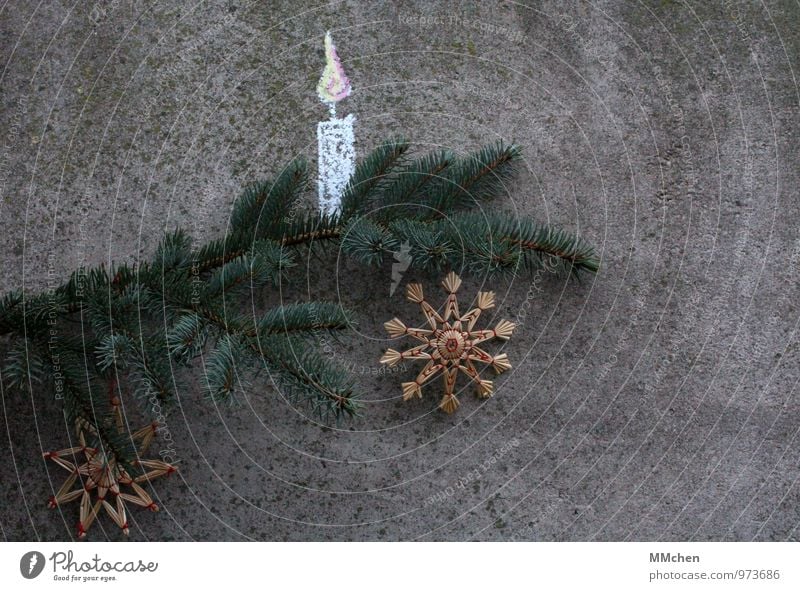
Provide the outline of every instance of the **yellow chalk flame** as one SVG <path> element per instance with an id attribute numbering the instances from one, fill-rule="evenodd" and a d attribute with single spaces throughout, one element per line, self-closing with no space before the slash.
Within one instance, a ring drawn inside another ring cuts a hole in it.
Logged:
<path id="1" fill-rule="evenodd" d="M 325 46 L 326 64 L 316 90 L 322 101 L 333 105 L 348 96 L 351 91 L 351 86 L 348 78 L 345 74 L 332 39 L 330 32 L 327 32 L 325 38 Z"/>

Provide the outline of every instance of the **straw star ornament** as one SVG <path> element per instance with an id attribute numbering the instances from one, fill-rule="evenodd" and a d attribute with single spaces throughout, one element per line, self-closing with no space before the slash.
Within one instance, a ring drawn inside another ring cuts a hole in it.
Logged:
<path id="1" fill-rule="evenodd" d="M 103 508 L 126 536 L 129 532 L 126 508 L 126 502 L 155 511 L 160 509 L 140 484 L 158 477 L 171 474 L 178 469 L 173 465 L 159 460 L 136 459 L 132 464 L 147 471 L 135 477 L 130 476 L 126 469 L 110 454 L 101 449 L 87 446 L 85 432 L 91 432 L 91 427 L 87 424 L 78 427 L 78 446 L 43 454 L 44 458 L 51 460 L 69 472 L 69 476 L 56 494 L 49 499 L 48 506 L 54 508 L 80 498 L 80 514 L 78 528 L 78 538 L 84 538 L 88 530 Z M 158 424 L 152 423 L 131 435 L 131 440 L 138 446 L 137 457 L 145 453 L 156 434 Z M 123 423 L 119 400 L 112 400 L 114 418 L 119 432 L 123 433 Z M 123 492 L 122 486 L 131 488 L 128 492 Z M 92 493 L 96 493 L 96 499 L 92 501 Z M 73 489 L 77 481 L 78 487 Z"/>
<path id="2" fill-rule="evenodd" d="M 391 337 L 409 336 L 424 343 L 402 352 L 389 348 L 381 359 L 381 363 L 394 366 L 404 360 L 421 360 L 427 362 L 414 381 L 402 383 L 403 400 L 422 397 L 421 387 L 439 373 L 443 372 L 445 393 L 438 407 L 448 414 L 454 412 L 460 404 L 455 393 L 456 378 L 460 370 L 475 383 L 479 398 L 489 398 L 493 393 L 493 383 L 489 380 L 482 379 L 475 363 L 490 365 L 498 375 L 512 367 L 506 354 L 491 355 L 477 345 L 495 338 L 505 340 L 511 337 L 516 324 L 502 319 L 494 329 L 474 330 L 475 324 L 483 311 L 493 308 L 495 304 L 495 292 L 478 292 L 476 307 L 461 316 L 456 295 L 462 280 L 451 271 L 441 283 L 448 295 L 442 316 L 425 300 L 422 285 L 417 283 L 407 284 L 406 295 L 409 300 L 418 304 L 430 328 L 408 328 L 398 317 L 386 322 L 384 326 Z"/>

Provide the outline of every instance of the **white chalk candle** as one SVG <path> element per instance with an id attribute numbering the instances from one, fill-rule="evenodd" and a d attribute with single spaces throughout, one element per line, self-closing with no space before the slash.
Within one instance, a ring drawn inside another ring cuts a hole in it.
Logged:
<path id="1" fill-rule="evenodd" d="M 329 214 L 338 212 L 341 207 L 341 197 L 355 169 L 355 163 L 354 130 L 353 125 L 355 117 L 351 114 L 342 119 L 334 117 L 326 121 L 319 122 L 317 130 L 318 140 L 318 173 L 319 205 L 322 212 Z"/>
<path id="2" fill-rule="evenodd" d="M 345 74 L 329 31 L 325 38 L 326 65 L 317 88 L 319 97 L 329 108 L 331 116 L 329 120 L 319 122 L 317 130 L 318 140 L 318 186 L 320 210 L 328 215 L 340 211 L 342 195 L 355 169 L 355 139 L 353 126 L 355 119 L 352 114 L 344 118 L 336 118 L 336 104 L 351 93 L 350 81 Z"/>

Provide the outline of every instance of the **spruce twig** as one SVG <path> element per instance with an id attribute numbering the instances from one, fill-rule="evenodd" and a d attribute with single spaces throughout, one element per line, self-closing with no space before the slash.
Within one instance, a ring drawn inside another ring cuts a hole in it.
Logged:
<path id="1" fill-rule="evenodd" d="M 4 389 L 29 390 L 40 382 L 62 393 L 68 423 L 85 422 L 103 447 L 121 462 L 130 462 L 132 450 L 111 426 L 106 391 L 125 391 L 117 379 L 129 381 L 144 399 L 154 394 L 165 410 L 174 398 L 174 365 L 188 366 L 205 351 L 205 387 L 215 401 L 233 400 L 246 374 L 258 361 L 267 368 L 289 400 L 306 403 L 323 418 L 356 415 L 359 409 L 352 376 L 313 346 L 319 333 L 347 330 L 354 316 L 336 304 L 316 301 L 282 304 L 250 319 L 238 311 L 243 299 L 252 289 L 270 289 L 289 280 L 297 249 L 331 245 L 365 266 L 379 266 L 403 245 L 414 267 L 427 272 L 460 266 L 464 272 L 517 273 L 555 262 L 573 275 L 596 272 L 600 266 L 593 248 L 580 237 L 545 224 L 494 211 L 485 215 L 471 211 L 480 203 L 502 196 L 521 156 L 516 146 L 497 143 L 461 157 L 443 149 L 411 160 L 409 142 L 398 137 L 383 143 L 359 163 L 343 196 L 341 213 L 326 215 L 299 209 L 308 185 L 307 166 L 301 158 L 293 161 L 273 179 L 250 184 L 234 204 L 226 236 L 198 246 L 180 229 L 165 235 L 149 262 L 78 269 L 57 289 L 37 294 L 10 292 L 0 299 L 0 333 L 10 341 L 0 371 Z"/>

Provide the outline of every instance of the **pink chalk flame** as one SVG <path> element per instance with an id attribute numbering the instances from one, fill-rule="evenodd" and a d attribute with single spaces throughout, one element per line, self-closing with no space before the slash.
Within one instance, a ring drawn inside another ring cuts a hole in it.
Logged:
<path id="1" fill-rule="evenodd" d="M 317 89 L 318 94 L 323 102 L 329 103 L 331 107 L 351 93 L 351 87 L 349 79 L 345 74 L 329 31 L 325 37 L 325 45 L 326 65 L 318 84 Z"/>

